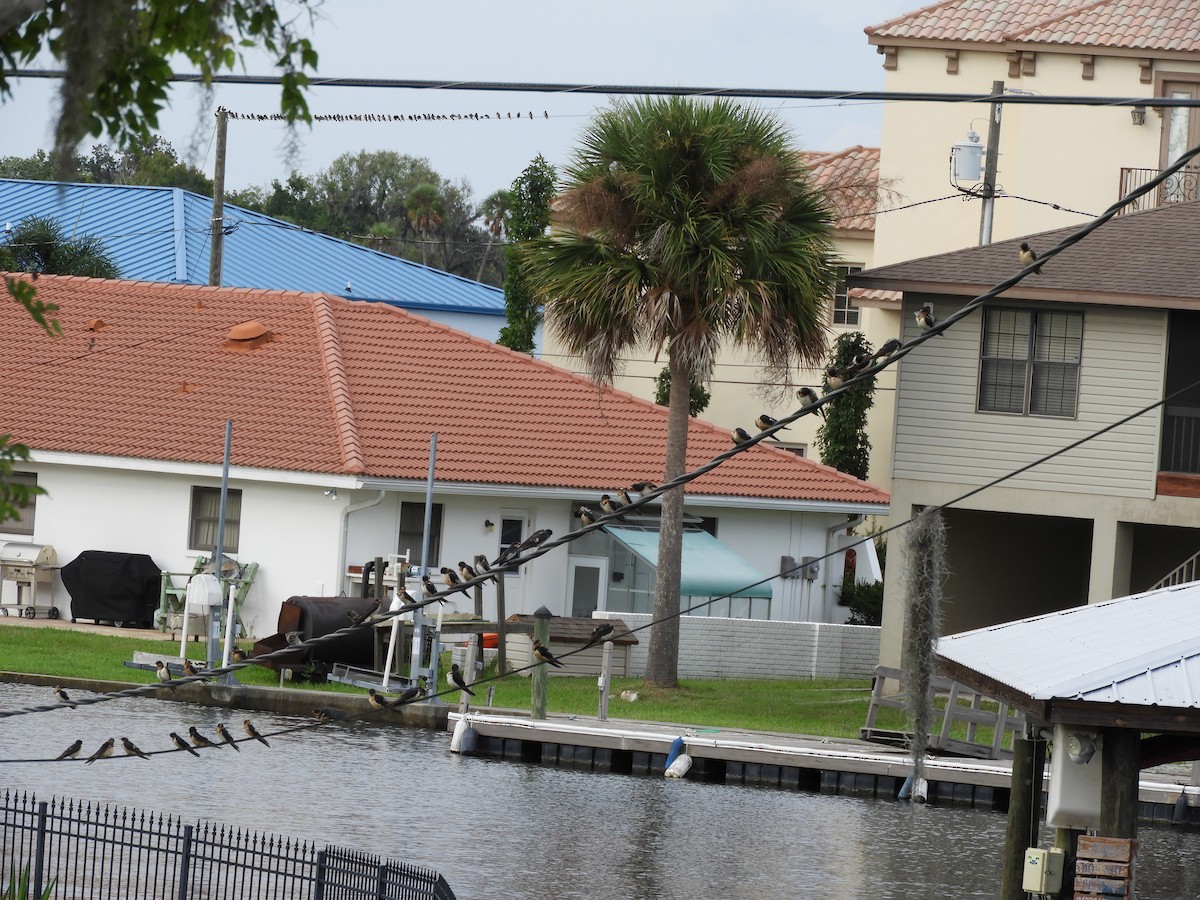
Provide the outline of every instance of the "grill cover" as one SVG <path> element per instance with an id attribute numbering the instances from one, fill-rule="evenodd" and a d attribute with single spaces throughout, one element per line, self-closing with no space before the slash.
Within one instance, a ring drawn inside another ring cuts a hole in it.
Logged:
<path id="1" fill-rule="evenodd" d="M 148 555 L 94 550 L 86 550 L 61 569 L 62 582 L 71 596 L 71 617 L 150 627 L 159 604 L 161 585 L 161 570 Z"/>

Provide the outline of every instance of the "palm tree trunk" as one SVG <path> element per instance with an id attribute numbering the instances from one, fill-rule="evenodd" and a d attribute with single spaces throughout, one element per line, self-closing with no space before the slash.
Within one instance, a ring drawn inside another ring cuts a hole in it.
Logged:
<path id="1" fill-rule="evenodd" d="M 489 258 L 496 235 L 489 231 L 489 239 L 484 252 L 475 281 L 482 282 L 483 275 Z"/>
<path id="2" fill-rule="evenodd" d="M 657 578 L 653 614 L 655 625 L 651 628 L 644 682 L 664 687 L 676 687 L 678 683 L 679 627 L 684 491 L 681 486 L 663 494 L 657 566 Z M 691 373 L 685 365 L 672 354 L 670 358 L 670 384 L 664 481 L 669 481 L 683 474 L 686 459 Z"/>

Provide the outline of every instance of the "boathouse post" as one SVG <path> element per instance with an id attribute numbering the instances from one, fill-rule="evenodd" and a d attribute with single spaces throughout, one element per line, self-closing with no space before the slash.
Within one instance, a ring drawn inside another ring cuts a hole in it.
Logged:
<path id="1" fill-rule="evenodd" d="M 534 665 L 531 672 L 531 719 L 546 719 L 546 691 L 548 672 L 548 668 L 545 663 L 537 664 L 538 660 L 531 652 L 531 661 Z M 539 641 L 548 646 L 550 633 L 550 621 L 554 615 L 543 605 L 534 613 L 533 640 Z"/>
<path id="2" fill-rule="evenodd" d="M 1101 807 L 1100 836 L 1128 839 L 1136 838 L 1137 810 L 1139 796 L 1138 785 L 1140 769 L 1140 732 L 1135 728 L 1106 727 L 1101 729 L 1102 739 Z"/>
<path id="3" fill-rule="evenodd" d="M 476 665 L 477 659 L 477 635 L 470 635 L 467 644 L 463 671 L 464 679 L 469 684 L 475 681 L 477 677 Z M 459 713 L 465 714 L 468 710 L 470 703 L 470 696 L 464 690 L 460 695 Z"/>
<path id="4" fill-rule="evenodd" d="M 1026 894 L 1022 887 L 1025 850 L 1036 843 L 1040 813 L 1046 746 L 1045 741 L 1014 737 L 1011 785 L 1003 859 L 1002 881 L 1000 895 L 1001 900 L 1025 900 Z"/>

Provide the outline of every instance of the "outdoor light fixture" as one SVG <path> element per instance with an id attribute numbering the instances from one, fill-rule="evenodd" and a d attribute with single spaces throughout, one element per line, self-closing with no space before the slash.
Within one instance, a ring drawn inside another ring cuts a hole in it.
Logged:
<path id="1" fill-rule="evenodd" d="M 1146 110 L 1145 107 L 1139 106 L 1131 107 L 1131 116 L 1132 124 L 1137 125 L 1143 125 L 1145 121 Z"/>
<path id="2" fill-rule="evenodd" d="M 323 492 L 326 497 L 332 500 L 338 500 L 338 492 L 336 488 L 331 489 L 327 489 Z"/>
<path id="3" fill-rule="evenodd" d="M 1068 732 L 1063 747 L 1070 761 L 1080 765 L 1087 765 L 1097 751 L 1096 740 L 1092 735 L 1076 732 Z"/>
<path id="4" fill-rule="evenodd" d="M 495 526 L 493 522 L 489 519 L 485 519 L 483 525 L 486 532 L 492 532 Z"/>

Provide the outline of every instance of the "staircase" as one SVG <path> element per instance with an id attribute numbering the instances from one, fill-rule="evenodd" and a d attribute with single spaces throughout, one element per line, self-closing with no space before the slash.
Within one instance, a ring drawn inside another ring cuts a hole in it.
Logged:
<path id="1" fill-rule="evenodd" d="M 1200 572 L 1200 552 L 1197 552 L 1152 586 L 1149 590 L 1156 590 L 1162 588 L 1196 581 Z"/>

